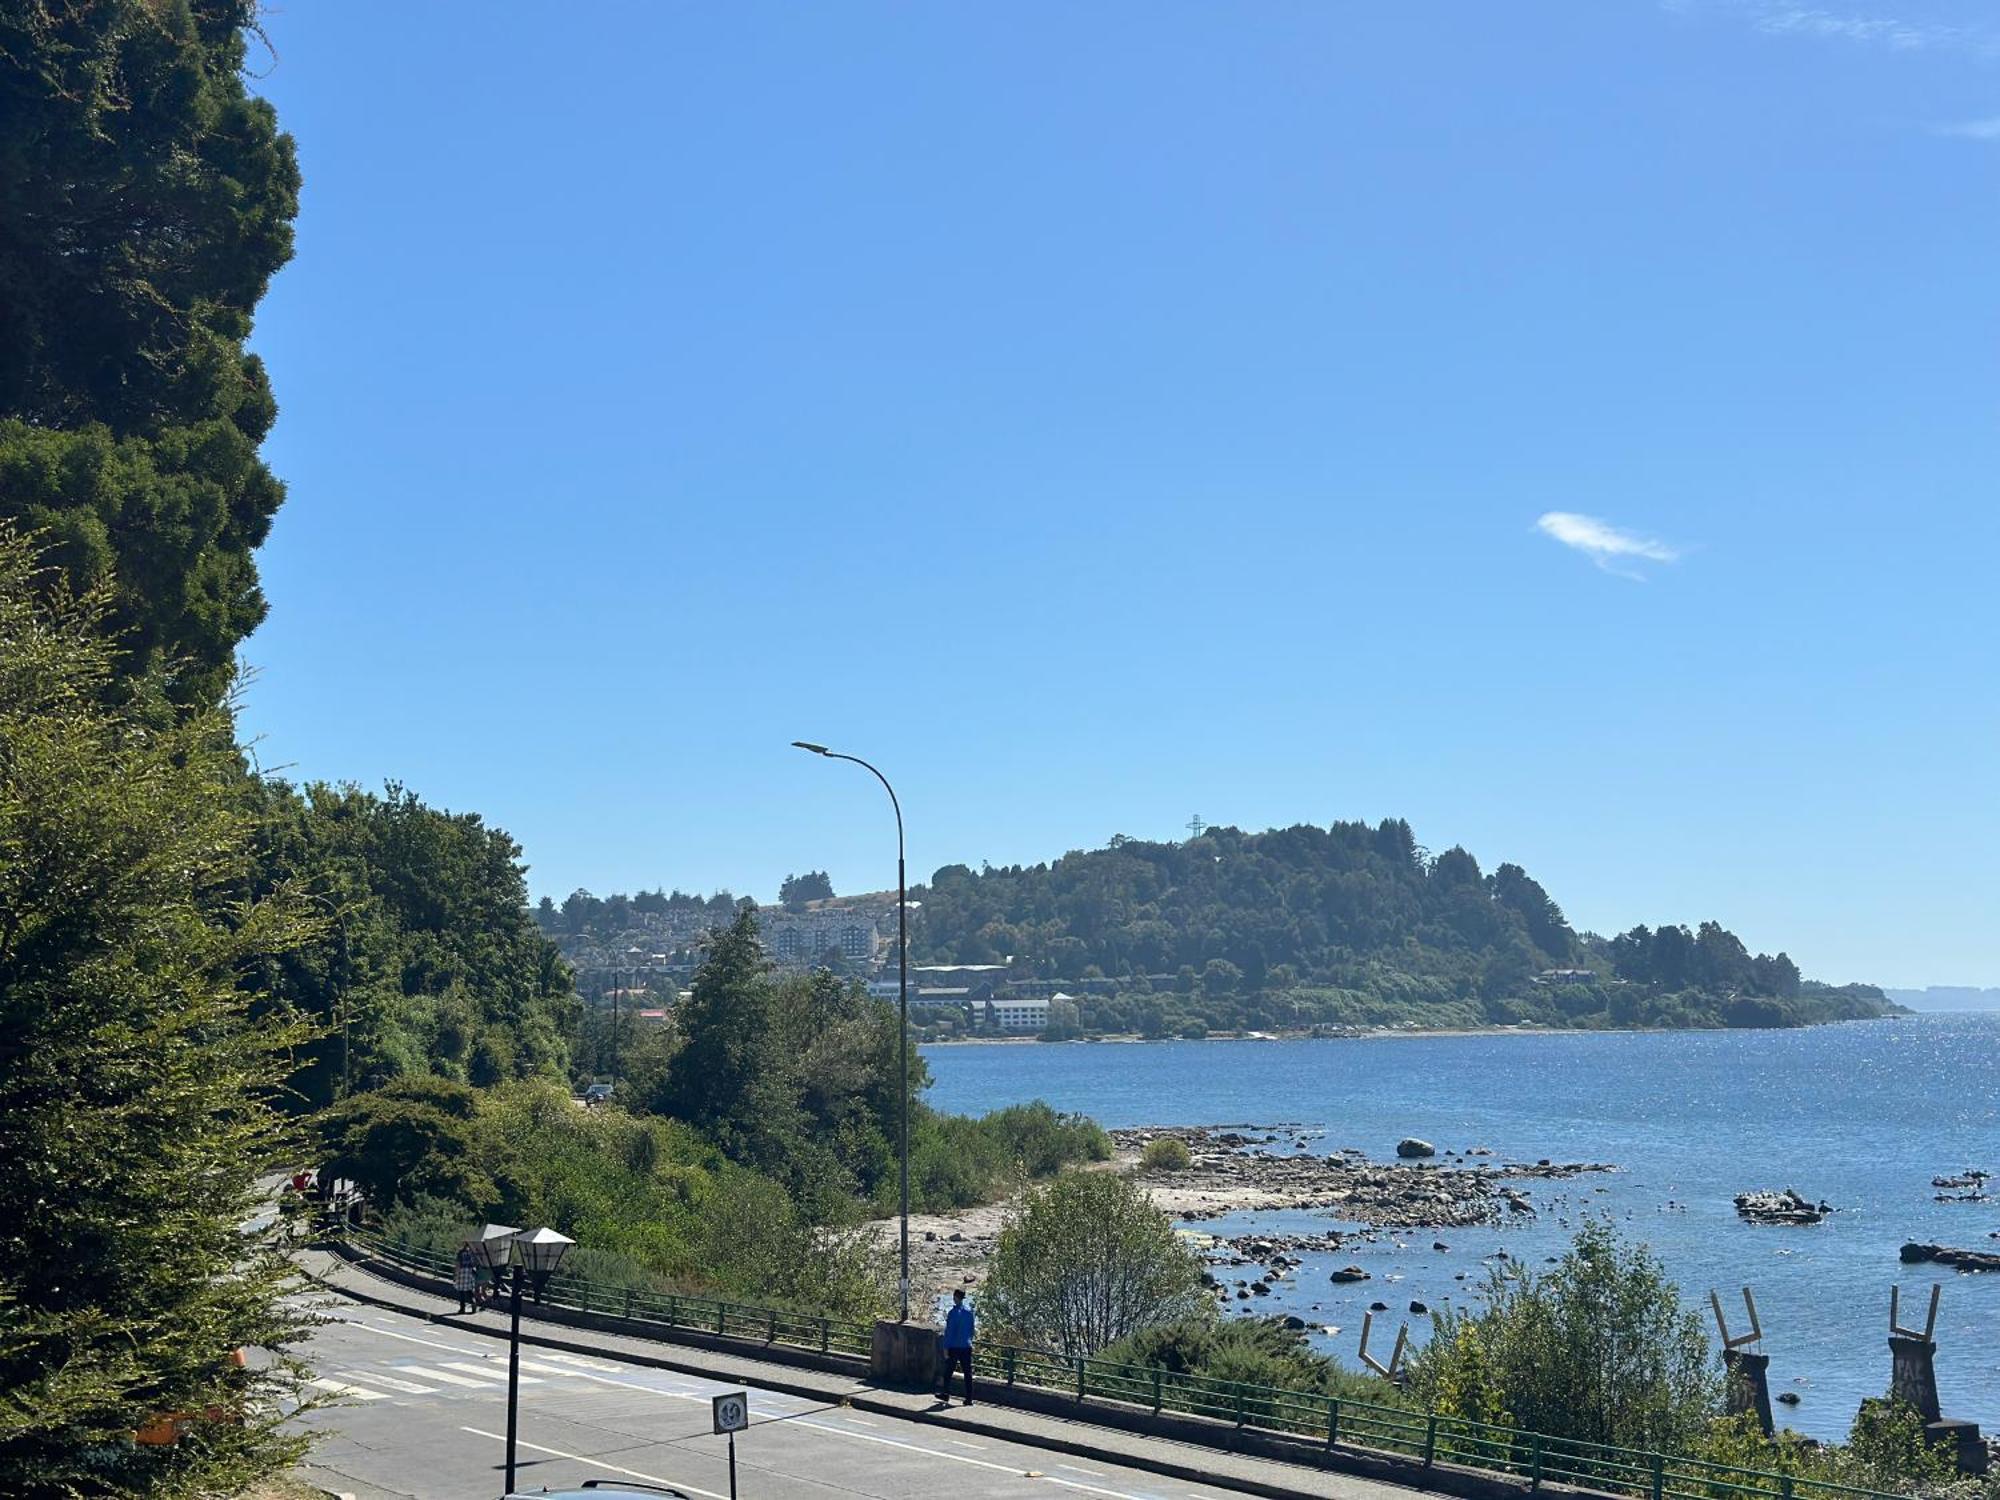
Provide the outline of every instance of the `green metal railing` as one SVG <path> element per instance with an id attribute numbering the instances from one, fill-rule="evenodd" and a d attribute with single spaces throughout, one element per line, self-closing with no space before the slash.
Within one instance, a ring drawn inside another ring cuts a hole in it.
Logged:
<path id="1" fill-rule="evenodd" d="M 1012 1346 L 981 1345 L 973 1360 L 978 1377 L 1005 1385 L 1061 1394 L 1081 1405 L 1094 1402 L 1215 1420 L 1243 1429 L 1307 1439 L 1327 1450 L 1359 1450 L 1515 1477 L 1531 1492 L 1554 1484 L 1646 1500 L 1902 1500 L 1894 1495 L 1789 1475 L 1541 1434 L 1506 1426 L 1383 1404 Z M 607 1287 L 560 1274 L 550 1279 L 542 1298 L 550 1304 L 751 1343 L 866 1358 L 873 1342 L 870 1324 L 707 1298 Z M 363 1231 L 349 1231 L 349 1239 L 371 1254 L 450 1281 L 454 1269 L 452 1256 Z"/>

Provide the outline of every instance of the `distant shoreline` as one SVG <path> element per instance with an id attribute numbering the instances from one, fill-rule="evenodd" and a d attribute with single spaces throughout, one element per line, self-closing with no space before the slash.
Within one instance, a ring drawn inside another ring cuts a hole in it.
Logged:
<path id="1" fill-rule="evenodd" d="M 1107 1034 L 1058 1042 L 1044 1042 L 1037 1036 L 960 1037 L 920 1042 L 923 1047 L 982 1047 L 1167 1044 L 1187 1042 L 1239 1042 L 1316 1040 L 1339 1041 L 1493 1037 L 1705 1034 L 1804 1030 L 1818 1027 L 1905 1020 L 1929 1015 L 1972 1014 L 1965 1012 L 1912 1012 L 1908 1014 L 1805 1023 L 1796 1027 L 1738 1028 L 1719 1026 L 1697 1027 L 1649 1027 L 1645 1026 L 1582 1028 L 1524 1025 L 1477 1027 L 1366 1027 L 1328 1036 L 1300 1030 L 1237 1033 L 1217 1032 L 1201 1038 L 1167 1037 L 1148 1038 L 1132 1033 Z"/>

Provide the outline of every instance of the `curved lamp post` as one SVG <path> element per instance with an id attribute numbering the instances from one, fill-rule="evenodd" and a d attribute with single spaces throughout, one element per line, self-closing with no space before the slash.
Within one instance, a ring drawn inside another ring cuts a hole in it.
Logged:
<path id="1" fill-rule="evenodd" d="M 899 1093 L 900 1256 L 899 1267 L 900 1320 L 907 1322 L 910 1316 L 909 1197 L 909 1087 L 910 1075 L 908 993 L 907 901 L 904 829 L 899 800 L 892 786 L 880 770 L 861 758 L 833 751 L 823 745 L 795 740 L 793 746 L 827 758 L 855 763 L 873 774 L 889 794 L 896 821 L 898 845 L 898 936 L 901 1087 Z"/>
<path id="2" fill-rule="evenodd" d="M 513 1272 L 510 1301 L 511 1311 L 506 1439 L 506 1493 L 515 1491 L 519 1361 L 519 1333 L 523 1279 L 532 1278 L 537 1301 L 574 1241 L 548 1227 L 525 1231 L 490 1223 L 483 1228 L 477 1249 L 481 1259 L 493 1274 L 497 1286 L 503 1272 L 511 1266 Z"/>

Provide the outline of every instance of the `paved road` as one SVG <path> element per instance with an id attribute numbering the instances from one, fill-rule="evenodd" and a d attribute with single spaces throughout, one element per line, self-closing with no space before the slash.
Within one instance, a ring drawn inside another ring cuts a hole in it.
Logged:
<path id="1" fill-rule="evenodd" d="M 341 1402 L 299 1419 L 326 1434 L 310 1461 L 320 1480 L 370 1500 L 494 1500 L 503 1487 L 506 1351 L 503 1343 L 379 1310 L 344 1304 L 338 1321 L 318 1331 L 303 1352 L 323 1391 Z M 1217 1485 L 1201 1486 L 987 1438 L 955 1438 L 930 1427 L 751 1388 L 752 1428 L 738 1437 L 738 1488 L 743 1500 L 827 1500 L 858 1496 L 897 1500 L 1011 1496 L 1015 1500 L 1223 1500 L 1238 1493 Z M 634 1479 L 675 1486 L 700 1500 L 728 1500 L 726 1443 L 711 1433 L 710 1397 L 729 1387 L 701 1378 L 593 1357 L 523 1348 L 518 1487 L 563 1487 L 589 1477 Z"/>

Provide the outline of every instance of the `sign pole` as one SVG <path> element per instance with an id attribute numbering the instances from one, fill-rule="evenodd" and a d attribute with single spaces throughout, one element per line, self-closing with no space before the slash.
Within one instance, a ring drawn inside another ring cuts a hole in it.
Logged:
<path id="1" fill-rule="evenodd" d="M 747 1390 L 719 1394 L 712 1398 L 713 1426 L 716 1434 L 728 1434 L 729 1500 L 737 1500 L 735 1437 L 737 1431 L 747 1429 L 749 1422 L 748 1399 Z"/>

